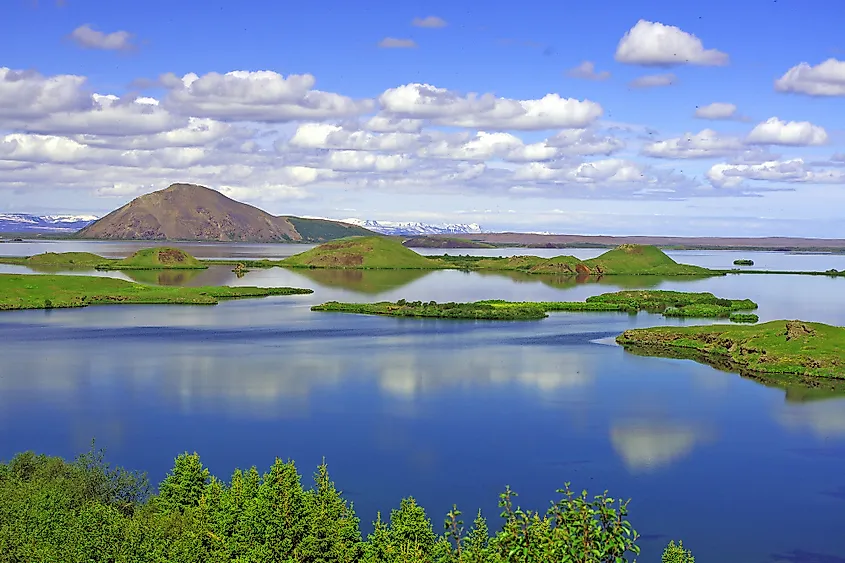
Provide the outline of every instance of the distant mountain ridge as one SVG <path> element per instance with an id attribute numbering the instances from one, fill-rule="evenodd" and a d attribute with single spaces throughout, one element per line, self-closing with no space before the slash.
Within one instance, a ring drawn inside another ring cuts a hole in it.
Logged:
<path id="1" fill-rule="evenodd" d="M 39 215 L 15 213 L 0 213 L 0 232 L 15 233 L 70 233 L 75 232 L 87 226 L 98 218 L 92 215 Z"/>
<path id="2" fill-rule="evenodd" d="M 355 218 L 343 219 L 344 223 L 356 225 L 381 234 L 407 236 L 411 235 L 456 234 L 470 234 L 482 232 L 481 226 L 475 223 L 467 224 L 444 224 L 436 225 L 417 222 L 400 222 L 365 220 Z"/>
<path id="3" fill-rule="evenodd" d="M 195 184 L 175 183 L 166 188 L 140 196 L 80 230 L 75 236 L 86 239 L 132 240 L 212 241 L 225 242 L 321 242 L 349 236 L 375 234 L 365 228 L 335 221 L 302 218 L 291 216 L 274 216 L 256 207 L 234 200 L 215 190 Z"/>

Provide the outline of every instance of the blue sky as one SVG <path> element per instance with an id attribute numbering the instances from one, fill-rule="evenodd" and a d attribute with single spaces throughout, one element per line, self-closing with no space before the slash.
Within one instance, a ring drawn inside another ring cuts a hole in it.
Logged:
<path id="1" fill-rule="evenodd" d="M 4 6 L 4 30 L 0 39 L 0 143 L 0 211 L 104 213 L 141 194 L 179 181 L 200 183 L 272 212 L 338 218 L 479 223 L 487 230 L 625 234 L 842 236 L 838 212 L 845 200 L 845 45 L 841 28 L 845 8 L 835 1 L 583 2 L 268 2 L 246 1 L 117 3 L 88 0 L 8 0 Z"/>

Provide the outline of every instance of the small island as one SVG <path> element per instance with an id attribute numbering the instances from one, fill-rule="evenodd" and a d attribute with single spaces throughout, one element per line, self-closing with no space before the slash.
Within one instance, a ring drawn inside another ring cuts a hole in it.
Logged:
<path id="1" fill-rule="evenodd" d="M 395 302 L 359 303 L 344 303 L 333 301 L 311 307 L 312 311 L 350 313 L 404 317 L 488 320 L 535 320 L 547 317 L 549 312 L 622 312 L 632 314 L 645 311 L 671 317 L 708 318 L 728 318 L 733 321 L 737 315 L 744 315 L 744 322 L 748 322 L 747 317 L 753 317 L 756 322 L 756 315 L 739 312 L 757 309 L 757 304 L 750 300 L 733 300 L 719 298 L 710 293 L 690 293 L 670 291 L 631 290 L 604 294 L 590 297 L 582 302 L 513 302 L 501 300 L 488 300 L 466 303 L 444 303 L 400 300 Z"/>
<path id="2" fill-rule="evenodd" d="M 749 259 L 738 259 L 733 261 L 734 266 L 735 265 L 742 266 L 752 266 L 754 265 L 754 261 Z"/>
<path id="3" fill-rule="evenodd" d="M 615 339 L 628 351 L 642 355 L 695 360 L 725 370 L 756 378 L 797 377 L 806 383 L 812 380 L 845 380 L 845 327 L 793 320 L 778 320 L 751 326 L 721 325 L 681 327 L 661 327 L 627 330 Z"/>
<path id="4" fill-rule="evenodd" d="M 156 247 L 139 250 L 127 258 L 121 259 L 106 258 L 95 254 L 86 252 L 44 253 L 27 257 L 0 257 L 0 264 L 11 264 L 25 266 L 37 271 L 109 270 L 154 270 L 177 269 L 207 269 L 208 265 L 180 249 L 168 247 Z"/>
<path id="5" fill-rule="evenodd" d="M 171 304 L 216 305 L 220 300 L 278 295 L 311 294 L 313 290 L 285 287 L 270 288 L 217 286 L 203 287 L 170 287 L 146 285 L 113 278 L 88 276 L 36 274 L 0 274 L 0 310 L 43 309 L 79 307 L 108 304 Z"/>

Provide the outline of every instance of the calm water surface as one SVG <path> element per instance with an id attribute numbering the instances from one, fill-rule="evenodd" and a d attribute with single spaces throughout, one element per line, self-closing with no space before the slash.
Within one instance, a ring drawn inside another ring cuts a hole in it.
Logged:
<path id="1" fill-rule="evenodd" d="M 605 342 L 626 328 L 678 322 L 644 314 L 556 314 L 540 322 L 454 322 L 311 313 L 310 305 L 331 299 L 361 301 L 405 298 L 444 301 L 488 298 L 577 300 L 595 294 L 643 284 L 644 279 L 615 279 L 613 283 L 574 284 L 564 279 L 439 272 L 292 272 L 280 269 L 256 270 L 239 279 L 227 268 L 215 267 L 192 276 L 159 280 L 176 284 L 292 285 L 316 289 L 313 295 L 226 302 L 214 307 L 166 306 L 93 307 L 75 310 L 5 312 L 0 318 L 0 459 L 27 448 L 68 457 L 85 450 L 94 435 L 114 462 L 147 470 L 157 483 L 180 451 L 198 451 L 213 473 L 225 478 L 235 466 L 257 465 L 266 471 L 275 456 L 295 458 L 306 480 L 324 455 L 339 486 L 345 490 L 365 524 L 407 495 L 415 494 L 437 524 L 454 501 L 469 515 L 480 506 L 490 517 L 498 512 L 495 499 L 507 483 L 519 492 L 522 505 L 543 509 L 562 483 L 632 499 L 631 519 L 644 536 L 642 561 L 656 561 L 669 538 L 682 538 L 701 562 L 751 563 L 780 562 L 845 562 L 845 471 L 845 402 L 841 397 L 770 387 L 688 361 L 637 357 Z M 693 281 L 650 280 L 653 288 L 699 291 L 758 301 L 761 319 L 796 318 L 845 325 L 844 279 L 793 276 L 730 276 Z M 197 256 L 283 256 L 303 249 L 293 245 L 186 245 Z M 810 255 L 820 266 L 805 266 L 806 255 L 742 253 L 762 266 L 786 269 L 845 268 L 840 256 Z M 714 266 L 733 262 L 733 252 L 674 253 L 679 261 Z M 126 243 L 94 243 L 99 254 L 119 256 L 133 251 Z M 65 243 L 44 243 L 21 254 L 47 251 Z M 28 270 L 4 265 L 3 272 Z M 17 245 L 0 246 L 2 255 Z"/>

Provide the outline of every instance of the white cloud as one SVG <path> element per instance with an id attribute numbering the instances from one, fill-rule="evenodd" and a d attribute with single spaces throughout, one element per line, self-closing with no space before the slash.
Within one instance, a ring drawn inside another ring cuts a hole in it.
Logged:
<path id="1" fill-rule="evenodd" d="M 132 41 L 132 34 L 125 31 L 118 31 L 106 33 L 93 29 L 89 24 L 85 24 L 78 27 L 70 34 L 70 38 L 80 47 L 105 50 L 130 50 L 134 48 Z"/>
<path id="2" fill-rule="evenodd" d="M 0 67 L 0 118 L 30 119 L 43 117 L 54 112 L 67 111 L 84 111 L 93 107 L 93 101 L 90 94 L 85 91 L 86 77 L 74 75 L 58 75 L 46 77 L 34 71 L 15 70 L 5 67 Z"/>
<path id="3" fill-rule="evenodd" d="M 731 188 L 743 185 L 743 180 L 750 180 L 795 183 L 824 184 L 834 184 L 845 183 L 845 172 L 838 170 L 814 169 L 799 158 L 783 161 L 771 161 L 753 165 L 739 164 L 718 164 L 711 167 L 705 175 L 715 187 Z"/>
<path id="4" fill-rule="evenodd" d="M 444 158 L 458 160 L 475 160 L 484 161 L 495 158 L 516 162 L 549 160 L 557 156 L 559 152 L 556 148 L 549 146 L 545 143 L 524 144 L 522 140 L 512 134 L 501 132 L 491 133 L 480 131 L 473 138 L 466 140 L 459 138 L 457 143 L 450 139 L 441 139 L 432 142 L 417 153 L 422 157 Z"/>
<path id="5" fill-rule="evenodd" d="M 708 66 L 719 66 L 728 64 L 729 58 L 727 54 L 715 49 L 705 49 L 701 40 L 694 35 L 683 31 L 677 27 L 640 19 L 619 41 L 615 55 L 616 61 L 624 63 L 648 66 L 652 65 L 659 66 L 686 64 Z"/>
<path id="6" fill-rule="evenodd" d="M 737 118 L 737 107 L 735 104 L 719 102 L 715 102 L 704 106 L 697 107 L 695 113 L 695 117 L 703 119 L 711 119 L 713 120 Z"/>
<path id="7" fill-rule="evenodd" d="M 376 134 L 365 131 L 350 131 L 340 126 L 322 123 L 307 123 L 299 126 L 290 141 L 291 145 L 304 148 L 361 150 L 368 151 L 404 151 L 414 148 L 418 143 L 418 135 L 406 133 L 396 133 Z"/>
<path id="8" fill-rule="evenodd" d="M 415 17 L 412 21 L 412 25 L 416 27 L 431 28 L 440 28 L 444 27 L 448 25 L 446 21 L 442 18 L 435 16 L 431 15 L 423 18 Z"/>
<path id="9" fill-rule="evenodd" d="M 517 100 L 498 98 L 491 94 L 479 95 L 472 93 L 465 96 L 449 90 L 426 84 L 414 83 L 386 90 L 378 99 L 384 111 L 396 116 L 417 119 L 432 119 L 436 124 L 473 128 L 495 129 L 538 130 L 557 128 L 584 127 L 599 118 L 603 111 L 600 104 L 587 100 L 583 101 L 569 98 L 562 98 L 557 94 L 548 94 L 541 99 L 529 100 Z"/>
<path id="10" fill-rule="evenodd" d="M 813 67 L 805 61 L 791 68 L 780 78 L 775 81 L 775 90 L 783 92 L 791 92 L 805 94 L 813 96 L 845 96 L 845 62 L 831 58 Z"/>
<path id="11" fill-rule="evenodd" d="M 824 128 L 805 121 L 801 122 L 793 121 L 787 122 L 774 117 L 755 126 L 745 139 L 748 144 L 761 144 L 802 146 L 823 145 L 828 141 L 828 135 Z"/>
<path id="12" fill-rule="evenodd" d="M 417 43 L 412 39 L 407 39 L 390 37 L 386 37 L 379 42 L 378 46 L 382 48 L 413 48 L 417 47 Z"/>
<path id="13" fill-rule="evenodd" d="M 648 156 L 659 158 L 686 159 L 721 157 L 738 153 L 745 148 L 741 139 L 730 137 L 722 137 L 715 131 L 708 128 L 698 133 L 686 133 L 680 137 L 668 139 L 647 144 L 642 148 L 642 153 Z"/>
<path id="14" fill-rule="evenodd" d="M 671 86 L 676 82 L 676 76 L 670 73 L 647 75 L 636 78 L 629 83 L 629 86 L 633 88 L 647 88 Z"/>
<path id="15" fill-rule="evenodd" d="M 571 77 L 591 80 L 602 81 L 608 79 L 611 75 L 609 71 L 604 71 L 596 72 L 594 63 L 590 61 L 583 61 L 582 63 L 567 71 L 567 75 Z"/>
<path id="16" fill-rule="evenodd" d="M 161 84 L 170 90 L 162 105 L 175 112 L 196 117 L 208 117 L 226 121 L 252 121 L 272 123 L 308 119 L 320 119 L 356 115 L 371 108 L 373 104 L 367 100 L 355 100 L 339 94 L 314 90 L 315 79 L 311 74 L 283 76 L 273 71 L 233 71 L 222 75 L 214 72 L 199 76 L 189 73 L 180 78 L 172 74 L 162 75 Z"/>
<path id="17" fill-rule="evenodd" d="M 623 159 L 604 159 L 562 168 L 557 168 L 541 163 L 532 163 L 522 166 L 514 172 L 514 180 L 553 180 L 561 182 L 566 182 L 588 184 L 645 182 L 650 180 L 641 166 L 635 162 Z"/>
<path id="18" fill-rule="evenodd" d="M 423 125 L 423 121 L 418 119 L 401 119 L 388 116 L 377 115 L 368 119 L 363 125 L 363 129 L 375 132 L 393 132 L 414 133 L 419 132 Z"/>
<path id="19" fill-rule="evenodd" d="M 624 149 L 625 143 L 619 139 L 609 136 L 599 137 L 592 131 L 585 129 L 565 129 L 546 140 L 546 144 L 550 146 L 560 148 L 563 154 L 574 155 L 609 155 Z"/>
<path id="20" fill-rule="evenodd" d="M 411 164 L 411 159 L 406 155 L 400 154 L 386 155 L 357 151 L 348 150 L 350 151 L 335 151 L 331 152 L 327 161 L 328 168 L 337 171 L 378 171 L 385 172 L 401 170 L 408 168 Z"/>

